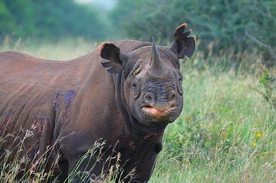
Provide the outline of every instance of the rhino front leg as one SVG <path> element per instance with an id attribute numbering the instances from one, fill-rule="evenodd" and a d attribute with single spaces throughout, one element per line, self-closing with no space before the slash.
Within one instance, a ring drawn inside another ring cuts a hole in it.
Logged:
<path id="1" fill-rule="evenodd" d="M 89 151 L 83 155 L 83 156 L 78 159 L 73 160 L 69 162 L 69 172 L 68 181 L 74 183 L 85 182 L 101 182 L 101 179 L 104 179 L 104 176 L 106 172 L 104 172 L 104 163 L 99 154 L 94 154 L 93 152 L 89 152 L 91 150 L 87 150 Z"/>

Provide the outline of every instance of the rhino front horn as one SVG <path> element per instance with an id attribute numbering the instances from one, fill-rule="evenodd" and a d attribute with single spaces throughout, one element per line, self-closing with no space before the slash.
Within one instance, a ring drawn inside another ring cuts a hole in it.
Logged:
<path id="1" fill-rule="evenodd" d="M 152 55 L 150 67 L 150 73 L 154 75 L 162 75 L 168 71 L 168 69 L 165 65 L 161 59 L 159 54 L 158 51 L 155 41 L 154 37 L 152 37 L 152 44 L 153 42 L 152 49 Z"/>

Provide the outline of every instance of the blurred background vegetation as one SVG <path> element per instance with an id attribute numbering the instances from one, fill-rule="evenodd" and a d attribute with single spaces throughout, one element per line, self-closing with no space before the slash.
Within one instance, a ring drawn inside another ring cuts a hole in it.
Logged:
<path id="1" fill-rule="evenodd" d="M 52 40 L 61 39 L 68 37 L 82 37 L 97 40 L 101 40 L 107 35 L 106 28 L 107 24 L 99 9 L 90 6 L 78 4 L 72 0 L 26 0 L 24 1 L 20 0 L 0 0 L 0 35 L 2 40 L 7 36 L 9 36 L 16 40 L 16 39 L 21 38 L 27 39 L 27 38 L 39 40 L 44 39 L 48 39 Z"/>
<path id="2" fill-rule="evenodd" d="M 27 0 L 23 1 L 19 0 L 0 0 L 0 40 L 16 41 L 21 38 L 36 41 L 47 40 L 51 41 L 75 37 L 89 40 L 98 41 L 124 39 L 136 39 L 146 41 L 153 35 L 157 37 L 159 44 L 169 44 L 172 40 L 172 34 L 174 30 L 180 23 L 187 22 L 190 28 L 194 30 L 193 35 L 196 36 L 198 43 L 198 50 L 202 51 L 205 58 L 212 50 L 212 54 L 220 55 L 227 51 L 234 52 L 237 61 L 233 65 L 238 65 L 245 52 L 256 52 L 262 55 L 263 62 L 266 62 L 266 66 L 270 67 L 275 64 L 276 54 L 274 50 L 276 46 L 276 2 L 272 0 L 218 0 L 214 1 L 194 0 L 142 0 L 138 1 L 126 0 L 106 0 L 99 4 L 92 0 L 90 3 L 79 3 L 84 0 Z"/>

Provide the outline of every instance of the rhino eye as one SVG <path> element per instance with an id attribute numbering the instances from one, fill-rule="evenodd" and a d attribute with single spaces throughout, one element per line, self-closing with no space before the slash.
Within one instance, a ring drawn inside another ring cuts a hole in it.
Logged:
<path id="1" fill-rule="evenodd" d="M 182 82 L 182 78 L 180 76 L 178 79 L 178 83 L 181 84 Z"/>
<path id="2" fill-rule="evenodd" d="M 140 91 L 139 93 L 140 88 L 140 84 L 135 82 L 132 83 L 132 87 L 134 94 L 134 98 L 135 100 L 139 98 L 140 96 Z"/>
<path id="3" fill-rule="evenodd" d="M 178 78 L 178 83 L 177 87 L 178 93 L 182 96 L 183 95 L 182 82 L 182 78 L 180 75 Z"/>

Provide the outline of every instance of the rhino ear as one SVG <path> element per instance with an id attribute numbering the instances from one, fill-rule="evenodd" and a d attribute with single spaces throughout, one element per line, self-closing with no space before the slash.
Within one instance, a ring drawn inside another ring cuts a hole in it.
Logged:
<path id="1" fill-rule="evenodd" d="M 186 32 L 184 32 L 187 25 L 185 22 L 184 24 L 182 24 L 177 28 L 176 29 L 174 33 L 174 40 L 170 47 L 172 51 L 176 53 L 178 57 L 179 58 L 183 59 L 185 56 L 185 55 L 189 57 L 192 55 L 195 49 L 195 42 L 194 37 L 188 37 L 188 36 L 190 33 L 190 31 Z"/>
<path id="2" fill-rule="evenodd" d="M 125 54 L 121 53 L 119 48 L 112 43 L 103 43 L 100 47 L 100 56 L 104 59 L 110 60 L 106 62 L 102 62 L 102 66 L 107 69 L 107 71 L 113 74 L 117 74 L 117 73 L 121 72 L 128 57 Z"/>

